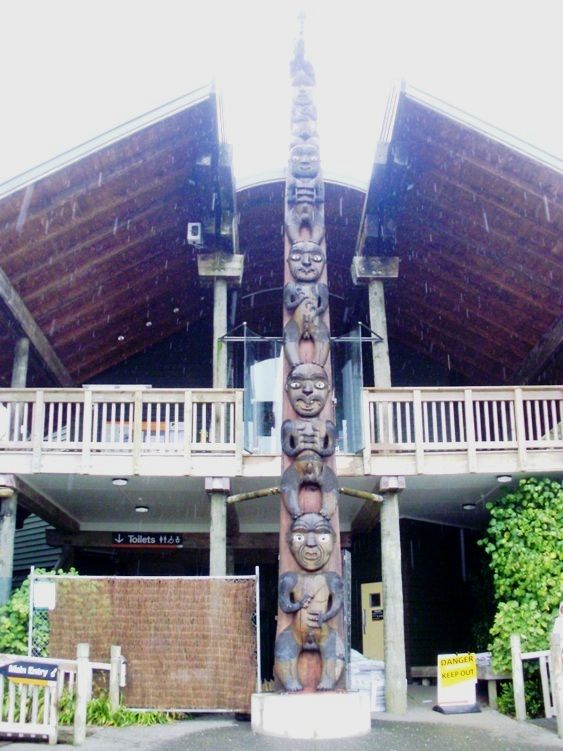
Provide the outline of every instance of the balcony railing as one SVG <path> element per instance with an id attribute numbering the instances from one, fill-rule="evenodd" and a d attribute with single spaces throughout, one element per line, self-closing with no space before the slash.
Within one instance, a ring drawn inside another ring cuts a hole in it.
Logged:
<path id="1" fill-rule="evenodd" d="M 236 389 L 145 389 L 130 387 L 83 389 L 0 389 L 0 472 L 27 473 L 40 472 L 110 474 L 194 475 L 279 474 L 279 457 L 250 457 L 243 460 L 243 392 Z M 563 387 L 426 388 L 363 389 L 363 457 L 337 457 L 343 474 L 444 474 L 563 470 Z"/>
<path id="2" fill-rule="evenodd" d="M 32 471 L 46 470 L 44 463 L 48 456 L 63 453 L 69 460 L 79 454 L 83 472 L 92 471 L 92 463 L 104 455 L 129 457 L 132 473 L 138 473 L 145 457 L 165 456 L 180 458 L 188 471 L 194 457 L 218 456 L 234 458 L 240 463 L 242 455 L 242 391 L 233 389 L 131 389 L 117 387 L 113 389 L 49 389 L 0 389 L 0 451 L 32 454 Z"/>
<path id="3" fill-rule="evenodd" d="M 470 472 L 563 468 L 563 389 L 559 387 L 489 387 L 485 388 L 422 388 L 364 389 L 364 463 L 368 472 L 441 473 L 465 471 Z M 454 459 L 447 464 L 446 455 Z M 542 452 L 541 461 L 536 455 Z"/>

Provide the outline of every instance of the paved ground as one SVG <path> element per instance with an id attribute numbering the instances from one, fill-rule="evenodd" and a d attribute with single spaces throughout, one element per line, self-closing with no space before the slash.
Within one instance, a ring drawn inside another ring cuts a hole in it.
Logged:
<path id="1" fill-rule="evenodd" d="M 445 716 L 432 711 L 436 688 L 409 687 L 409 709 L 406 715 L 397 718 L 387 714 L 374 714 L 371 733 L 361 738 L 332 741 L 295 741 L 271 738 L 254 734 L 248 722 L 237 722 L 229 716 L 197 719 L 160 726 L 145 728 L 136 727 L 119 729 L 101 728 L 90 732 L 83 747 L 85 751 L 192 751 L 325 751 L 336 748 L 340 751 L 373 751 L 378 748 L 387 751 L 529 751 L 563 751 L 563 741 L 556 736 L 554 723 L 547 723 L 547 727 L 531 723 L 518 723 L 485 707 L 479 714 Z M 6 751 L 37 751 L 38 743 L 19 742 L 6 744 Z M 71 749 L 71 740 L 68 736 L 68 743 L 62 737 L 59 749 Z"/>

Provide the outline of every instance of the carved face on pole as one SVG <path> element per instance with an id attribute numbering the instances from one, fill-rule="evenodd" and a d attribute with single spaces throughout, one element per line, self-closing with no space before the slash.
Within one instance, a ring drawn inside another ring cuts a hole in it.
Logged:
<path id="1" fill-rule="evenodd" d="M 306 513 L 296 519 L 291 526 L 288 538 L 289 545 L 292 555 L 300 566 L 307 571 L 317 571 L 327 564 L 332 553 L 335 541 L 335 533 L 327 519 L 319 514 L 315 513 Z"/>
<path id="2" fill-rule="evenodd" d="M 305 143 L 300 143 L 293 146 L 290 153 L 290 166 L 291 174 L 296 178 L 312 178 L 316 177 L 319 171 L 319 150 L 316 144 L 310 141 Z"/>
<path id="3" fill-rule="evenodd" d="M 307 240 L 295 243 L 291 248 L 288 259 L 289 268 L 293 277 L 296 281 L 305 282 L 317 281 L 320 277 L 324 268 L 326 262 L 326 258 L 320 246 L 316 243 Z"/>
<path id="4" fill-rule="evenodd" d="M 319 365 L 311 363 L 304 363 L 294 367 L 287 378 L 286 389 L 290 403 L 297 414 L 303 417 L 316 417 L 322 412 L 330 392 L 330 386 L 326 371 Z"/>

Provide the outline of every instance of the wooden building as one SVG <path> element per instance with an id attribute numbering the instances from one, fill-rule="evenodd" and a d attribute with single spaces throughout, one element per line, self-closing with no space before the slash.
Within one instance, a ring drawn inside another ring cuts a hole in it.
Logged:
<path id="1" fill-rule="evenodd" d="M 210 528 L 210 503 L 277 484 L 281 463 L 276 427 L 277 372 L 282 319 L 283 179 L 274 179 L 235 190 L 215 93 L 203 88 L 0 186 L 0 468 L 4 486 L 16 489 L 20 527 L 29 511 L 49 522 L 48 542 L 83 573 L 208 573 L 222 535 Z M 340 447 L 335 462 L 343 486 L 374 493 L 383 474 L 407 478 L 400 502 L 408 664 L 427 664 L 439 652 L 472 649 L 470 584 L 482 564 L 474 542 L 488 519 L 484 504 L 501 489 L 496 477 L 542 475 L 563 479 L 562 315 L 563 247 L 562 164 L 411 90 L 393 95 L 376 152 L 369 190 L 329 180 L 326 185 L 326 218 L 333 331 Z M 259 564 L 264 572 L 264 614 L 275 612 L 278 498 L 268 497 L 228 505 L 224 513 L 228 546 L 218 554 L 230 571 L 244 573 Z M 381 580 L 378 509 L 354 497 L 341 495 L 342 544 L 352 552 L 352 645 L 362 650 L 361 584 Z M 182 533 L 184 548 L 174 552 L 124 551 L 114 547 L 112 533 L 154 531 Z M 374 388 L 372 353 L 389 347 L 392 386 Z M 386 331 L 370 317 L 370 290 L 374 282 L 384 287 Z M 22 353 L 13 355 L 23 337 L 30 341 L 27 370 Z"/>

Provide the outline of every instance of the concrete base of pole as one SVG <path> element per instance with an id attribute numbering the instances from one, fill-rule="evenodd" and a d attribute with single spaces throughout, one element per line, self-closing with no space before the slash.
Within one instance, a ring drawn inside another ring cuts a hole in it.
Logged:
<path id="1" fill-rule="evenodd" d="M 253 694 L 251 700 L 251 722 L 253 731 L 260 734 L 290 739 L 336 739 L 366 735 L 370 732 L 371 726 L 370 693 L 366 691 L 352 691 L 348 692 L 327 692 L 284 694 L 265 693 Z"/>

